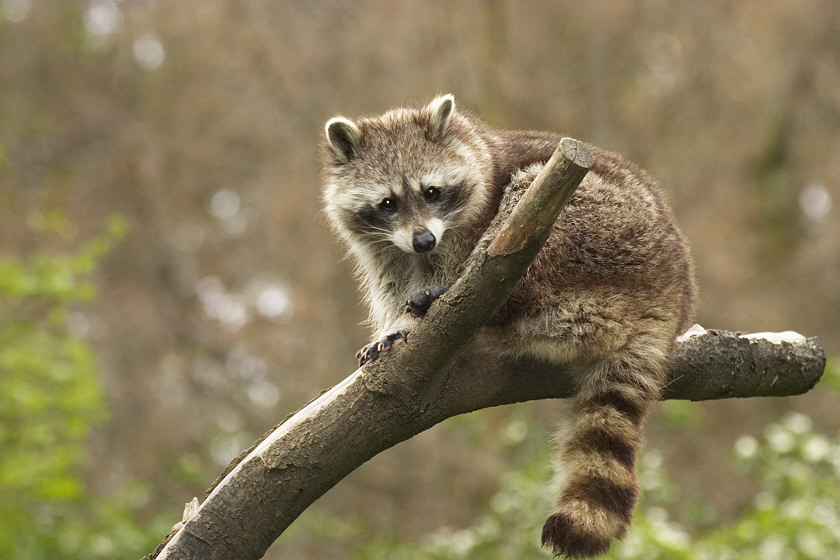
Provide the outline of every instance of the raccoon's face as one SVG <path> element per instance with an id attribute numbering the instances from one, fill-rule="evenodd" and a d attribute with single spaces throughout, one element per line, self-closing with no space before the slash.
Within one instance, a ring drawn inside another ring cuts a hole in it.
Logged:
<path id="1" fill-rule="evenodd" d="M 330 220 L 343 236 L 352 242 L 362 242 L 372 246 L 392 245 L 407 253 L 428 253 L 440 247 L 455 229 L 469 223 L 481 213 L 487 201 L 485 182 L 489 168 L 489 154 L 482 141 L 466 128 L 453 123 L 454 99 L 449 95 L 436 99 L 427 106 L 416 109 L 399 109 L 374 118 L 361 119 L 357 123 L 341 117 L 332 119 L 326 124 L 327 154 L 324 199 Z"/>

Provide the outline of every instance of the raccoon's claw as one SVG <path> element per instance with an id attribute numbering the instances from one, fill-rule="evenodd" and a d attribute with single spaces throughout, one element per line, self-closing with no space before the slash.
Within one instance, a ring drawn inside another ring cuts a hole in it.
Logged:
<path id="1" fill-rule="evenodd" d="M 409 298 L 406 303 L 406 311 L 412 318 L 420 318 L 424 317 L 432 303 L 447 291 L 449 287 L 439 286 L 435 285 L 424 291 L 418 292 Z"/>
<path id="2" fill-rule="evenodd" d="M 406 339 L 409 331 L 401 330 L 384 337 L 367 345 L 356 353 L 356 357 L 360 367 L 377 359 L 381 353 L 390 350 L 393 345 L 397 340 Z"/>

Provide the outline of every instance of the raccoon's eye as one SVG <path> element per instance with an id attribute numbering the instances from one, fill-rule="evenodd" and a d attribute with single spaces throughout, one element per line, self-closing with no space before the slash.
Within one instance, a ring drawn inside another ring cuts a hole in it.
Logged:
<path id="1" fill-rule="evenodd" d="M 385 198 L 380 202 L 379 206 L 381 209 L 391 211 L 396 210 L 397 205 L 395 200 L 390 198 Z"/>
<path id="2" fill-rule="evenodd" d="M 430 201 L 436 201 L 440 196 L 440 192 L 439 188 L 432 186 L 426 188 L 423 192 L 425 198 Z"/>

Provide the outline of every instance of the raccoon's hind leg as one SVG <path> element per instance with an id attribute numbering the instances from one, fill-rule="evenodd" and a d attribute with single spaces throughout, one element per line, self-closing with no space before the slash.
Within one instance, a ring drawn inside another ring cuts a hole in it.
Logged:
<path id="1" fill-rule="evenodd" d="M 592 364 L 583 369 L 578 395 L 566 403 L 570 410 L 558 434 L 558 471 L 556 482 L 558 497 L 554 512 L 545 523 L 542 534 L 542 545 L 550 547 L 555 555 L 571 558 L 590 558 L 607 552 L 613 540 L 623 538 L 627 532 L 640 491 L 635 471 L 643 421 L 651 402 L 657 399 L 664 368 L 664 359 L 651 359 L 651 353 L 632 353 L 622 350 L 615 356 Z M 651 347 L 653 356 L 665 354 Z"/>

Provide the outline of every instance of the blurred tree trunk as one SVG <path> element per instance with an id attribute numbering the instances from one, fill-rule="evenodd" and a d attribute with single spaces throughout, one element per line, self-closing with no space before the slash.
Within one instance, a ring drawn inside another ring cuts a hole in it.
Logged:
<path id="1" fill-rule="evenodd" d="M 481 78 L 485 102 L 482 112 L 487 120 L 500 128 L 506 128 L 506 122 L 508 113 L 504 86 L 502 82 L 502 64 L 508 51 L 507 25 L 504 0 L 489 0 L 484 2 L 485 28 L 486 44 L 485 58 L 481 74 Z"/>
<path id="2" fill-rule="evenodd" d="M 812 44 L 810 48 L 792 53 L 786 82 L 768 116 L 768 131 L 766 143 L 756 162 L 754 172 L 758 193 L 757 200 L 759 205 L 757 219 L 761 241 L 760 264 L 771 270 L 786 265 L 801 239 L 800 215 L 797 200 L 798 189 L 794 170 L 794 148 L 796 144 L 795 125 L 802 101 L 817 89 L 818 63 L 819 58 L 813 54 L 825 49 L 837 53 L 840 5 L 835 2 L 821 30 L 801 39 Z"/>

